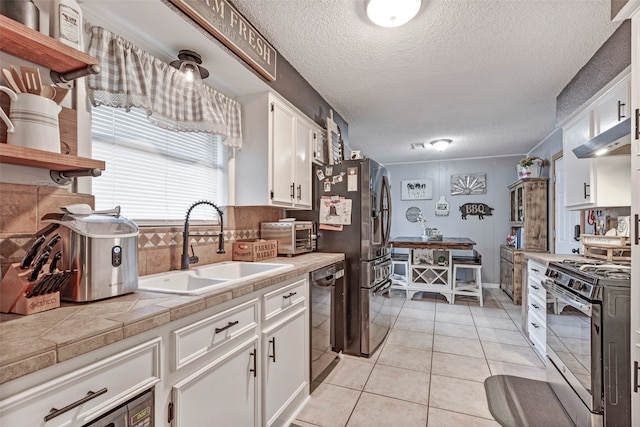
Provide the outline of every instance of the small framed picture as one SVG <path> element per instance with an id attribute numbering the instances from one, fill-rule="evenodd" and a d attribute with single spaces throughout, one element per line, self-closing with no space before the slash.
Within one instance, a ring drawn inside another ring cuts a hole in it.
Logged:
<path id="1" fill-rule="evenodd" d="M 414 179 L 410 180 L 401 180 L 401 200 L 428 200 L 433 198 L 433 185 L 431 179 Z"/>

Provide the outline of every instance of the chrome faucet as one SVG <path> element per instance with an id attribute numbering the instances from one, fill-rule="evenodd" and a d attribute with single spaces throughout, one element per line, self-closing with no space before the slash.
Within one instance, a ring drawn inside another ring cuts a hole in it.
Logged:
<path id="1" fill-rule="evenodd" d="M 223 222 L 223 213 L 215 204 L 209 201 L 204 200 L 202 201 L 198 201 L 192 204 L 187 211 L 183 231 L 183 249 L 181 259 L 181 270 L 188 270 L 190 264 L 198 263 L 198 258 L 193 251 L 193 246 L 191 249 L 193 254 L 190 257 L 188 251 L 189 243 L 188 245 L 190 235 L 189 232 L 189 218 L 192 210 L 197 206 L 204 204 L 212 206 L 218 213 L 220 221 L 220 231 L 218 234 L 218 247 L 217 254 L 225 254 L 224 245 Z M 207 235 L 199 235 L 202 236 L 212 236 L 209 234 Z"/>

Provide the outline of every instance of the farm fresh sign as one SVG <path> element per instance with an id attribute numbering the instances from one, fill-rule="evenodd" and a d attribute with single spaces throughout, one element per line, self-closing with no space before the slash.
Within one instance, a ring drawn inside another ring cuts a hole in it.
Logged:
<path id="1" fill-rule="evenodd" d="M 168 0 L 186 14 L 208 32 L 239 56 L 265 78 L 269 81 L 276 81 L 277 52 L 267 41 L 227 0 Z"/>

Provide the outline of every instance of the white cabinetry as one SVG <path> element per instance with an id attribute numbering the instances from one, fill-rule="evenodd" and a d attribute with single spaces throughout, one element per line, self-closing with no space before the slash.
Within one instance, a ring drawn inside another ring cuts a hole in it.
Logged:
<path id="1" fill-rule="evenodd" d="M 599 157 L 579 159 L 575 155 L 572 150 L 586 142 L 617 123 L 619 113 L 628 108 L 629 81 L 628 77 L 621 80 L 582 111 L 563 127 L 564 191 L 565 197 L 564 204 L 567 209 L 586 209 L 596 207 L 610 207 L 629 206 L 631 198 L 630 159 L 629 155 L 610 155 Z M 625 110 L 624 115 L 629 113 Z"/>
<path id="2" fill-rule="evenodd" d="M 309 368 L 305 361 L 309 361 L 309 339 L 307 318 L 308 282 L 304 279 L 298 279 L 288 285 L 267 293 L 263 297 L 262 353 L 263 391 L 263 426 L 287 426 L 293 414 L 291 410 L 299 407 L 308 394 Z"/>
<path id="3" fill-rule="evenodd" d="M 263 333 L 263 382 L 264 425 L 268 426 L 277 425 L 284 425 L 290 414 L 284 412 L 290 403 L 304 392 L 306 384 L 305 357 L 306 350 L 305 341 L 305 310 L 303 306 L 298 312 L 284 319 Z"/>
<path id="4" fill-rule="evenodd" d="M 238 346 L 212 362 L 174 386 L 172 395 L 175 408 L 173 425 L 177 427 L 208 426 L 258 426 L 258 382 L 256 377 L 257 367 L 257 336 L 248 342 Z"/>
<path id="5" fill-rule="evenodd" d="M 84 425 L 147 390 L 154 389 L 154 413 L 155 425 L 179 427 L 212 426 L 288 426 L 308 398 L 310 369 L 309 346 L 308 279 L 305 275 L 281 282 L 180 319 L 12 381 L 0 385 L 0 427 L 26 426 L 67 427 Z"/>
<path id="6" fill-rule="evenodd" d="M 546 308 L 547 302 L 546 291 L 541 283 L 544 279 L 545 266 L 529 259 L 527 273 L 527 329 L 529 338 L 533 345 L 535 350 L 543 361 L 546 361 Z"/>
<path id="7" fill-rule="evenodd" d="M 632 243 L 631 248 L 632 264 L 631 291 L 631 369 L 632 420 L 631 425 L 640 425 L 640 385 L 640 379 L 637 371 L 640 360 L 640 234 L 640 223 L 639 219 L 640 209 L 640 137 L 639 132 L 640 126 L 640 5 L 637 1 L 632 5 L 636 10 L 632 17 L 632 97 L 631 101 L 633 114 L 631 142 L 632 148 L 631 156 L 632 160 L 632 190 L 631 213 L 632 220 L 631 229 Z"/>
<path id="8" fill-rule="evenodd" d="M 241 101 L 243 105 L 243 149 L 236 154 L 236 186 L 235 203 L 240 206 L 267 205 L 304 209 L 310 209 L 312 196 L 311 164 L 313 155 L 314 138 L 321 131 L 320 127 L 284 100 L 272 93 L 264 93 Z"/>
<path id="9" fill-rule="evenodd" d="M 220 307 L 198 315 L 170 333 L 172 370 L 168 375 L 169 415 L 172 427 L 213 426 L 288 426 L 309 395 L 309 355 L 308 280 L 305 276 L 286 281 L 236 300 L 229 301 Z"/>
<path id="10" fill-rule="evenodd" d="M 98 362 L 84 364 L 73 359 L 64 363 L 65 374 L 46 380 L 54 370 L 63 366 L 54 366 L 46 372 L 36 372 L 33 376 L 46 379 L 43 382 L 24 391 L 4 398 L 8 394 L 3 384 L 3 398 L 0 402 L 0 426 L 39 426 L 54 427 L 83 425 L 126 401 L 151 388 L 161 380 L 161 338 L 155 338 L 125 350 L 109 354 L 108 348 L 102 349 L 92 358 Z"/>
<path id="11" fill-rule="evenodd" d="M 611 128 L 620 122 L 630 117 L 630 94 L 631 78 L 625 78 L 618 83 L 608 91 L 595 103 L 594 107 L 595 135 L 598 135 Z"/>

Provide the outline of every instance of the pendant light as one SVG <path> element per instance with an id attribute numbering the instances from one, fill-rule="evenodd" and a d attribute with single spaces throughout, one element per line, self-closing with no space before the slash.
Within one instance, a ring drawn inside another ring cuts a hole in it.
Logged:
<path id="1" fill-rule="evenodd" d="M 180 71 L 189 82 L 192 82 L 196 85 L 209 76 L 208 70 L 200 65 L 202 62 L 201 56 L 197 52 L 189 50 L 180 50 L 178 56 L 179 59 L 171 62 L 170 65 L 180 70 Z"/>
<path id="2" fill-rule="evenodd" d="M 416 16 L 421 6 L 421 0 L 369 0 L 366 7 L 366 12 L 368 17 L 374 24 L 385 27 L 395 27 L 400 26 L 408 22 Z"/>

